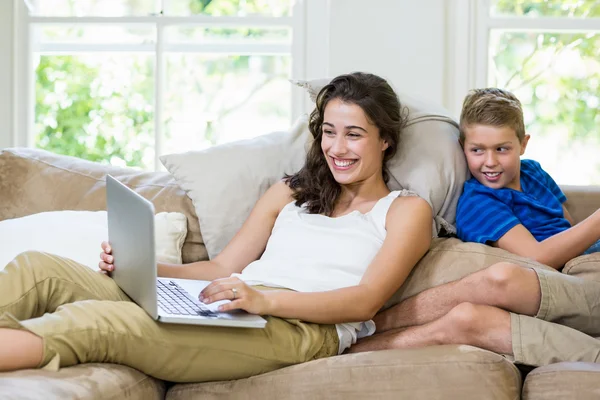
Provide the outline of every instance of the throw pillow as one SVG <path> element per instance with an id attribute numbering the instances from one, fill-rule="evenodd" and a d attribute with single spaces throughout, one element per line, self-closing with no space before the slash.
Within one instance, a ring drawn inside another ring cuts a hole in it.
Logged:
<path id="1" fill-rule="evenodd" d="M 251 139 L 220 145 L 204 150 L 161 156 L 162 163 L 192 200 L 200 223 L 200 228 L 209 258 L 213 258 L 220 252 L 239 230 L 257 201 L 268 188 L 282 178 L 284 174 L 291 174 L 300 169 L 304 163 L 307 144 L 312 137 L 308 130 L 308 116 L 301 116 L 289 131 L 276 132 Z"/>
<path id="2" fill-rule="evenodd" d="M 95 270 L 98 270 L 99 256 L 101 251 L 100 244 L 108 238 L 107 219 L 106 211 L 55 211 L 35 214 L 23 217 L 0 221 L 0 242 L 2 246 L 0 253 L 0 271 L 16 256 L 24 251 L 33 250 L 51 253 L 72 259 Z M 162 212 L 155 215 L 155 233 L 157 260 L 168 263 L 181 263 L 181 251 L 187 232 L 187 223 L 186 218 L 183 214 L 174 212 Z"/>
<path id="3" fill-rule="evenodd" d="M 208 259 L 200 231 L 198 220 L 191 200 L 168 172 L 140 171 L 132 168 L 112 166 L 89 161 L 74 157 L 56 154 L 42 149 L 20 147 L 0 149 L 0 221 L 9 219 L 18 218 L 42 212 L 70 210 L 77 211 L 97 211 L 106 210 L 106 191 L 105 178 L 108 173 L 154 204 L 155 212 L 179 212 L 187 217 L 187 236 L 182 249 L 182 258 L 184 263 L 188 263 Z"/>
<path id="4" fill-rule="evenodd" d="M 469 178 L 469 173 L 463 153 L 458 141 L 458 125 L 445 109 L 420 99 L 398 92 L 402 105 L 408 108 L 408 123 L 402 134 L 398 151 L 393 159 L 387 164 L 391 177 L 388 185 L 391 190 L 407 189 L 415 192 L 421 197 L 429 202 L 432 207 L 435 218 L 434 231 L 436 235 L 442 233 L 442 229 L 448 233 L 455 233 L 456 206 L 465 181 Z M 315 101 L 316 96 L 323 86 L 329 83 L 330 79 L 317 79 L 309 81 L 293 80 L 291 82 L 307 90 L 311 100 Z"/>

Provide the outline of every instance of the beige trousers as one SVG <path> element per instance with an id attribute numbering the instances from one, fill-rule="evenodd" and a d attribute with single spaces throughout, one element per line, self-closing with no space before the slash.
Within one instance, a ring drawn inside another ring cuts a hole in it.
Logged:
<path id="1" fill-rule="evenodd" d="M 536 317 L 532 317 L 511 313 L 511 320 L 512 342 L 514 361 L 521 364 L 540 366 L 563 361 L 600 363 L 600 282 L 554 271 L 534 268 L 540 282 L 541 294 L 541 301 L 540 308 Z"/>
<path id="2" fill-rule="evenodd" d="M 127 365 L 159 379 L 177 382 L 198 382 L 244 378 L 283 367 L 337 354 L 338 338 L 334 325 L 321 325 L 290 319 L 267 317 L 268 322 L 265 329 L 210 327 L 157 323 L 124 294 L 111 278 L 65 258 L 38 252 L 27 252 L 18 256 L 0 272 L 0 327 L 27 330 L 43 338 L 43 360 L 39 367 L 56 369 L 81 363 L 102 362 Z"/>

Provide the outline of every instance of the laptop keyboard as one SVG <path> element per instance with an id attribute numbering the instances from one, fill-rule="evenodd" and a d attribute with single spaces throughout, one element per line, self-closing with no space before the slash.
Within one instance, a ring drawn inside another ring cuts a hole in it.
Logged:
<path id="1" fill-rule="evenodd" d="M 212 311 L 202 303 L 194 302 L 188 295 L 177 283 L 170 281 L 167 284 L 157 279 L 157 292 L 158 304 L 161 309 L 171 314 L 178 315 L 199 315 L 207 317 L 218 317 L 218 314 Z"/>

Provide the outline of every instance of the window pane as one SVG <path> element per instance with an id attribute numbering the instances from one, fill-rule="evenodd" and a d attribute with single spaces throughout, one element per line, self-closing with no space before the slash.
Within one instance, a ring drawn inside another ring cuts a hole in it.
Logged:
<path id="1" fill-rule="evenodd" d="M 293 0 L 165 0 L 165 13 L 169 15 L 196 15 L 201 14 L 217 16 L 246 16 L 257 15 L 278 17 L 291 15 Z"/>
<path id="2" fill-rule="evenodd" d="M 600 97 L 600 33 L 573 34 L 563 33 L 508 32 L 494 29 L 490 37 L 490 60 L 489 85 L 508 89 L 515 93 L 523 104 L 526 128 L 531 137 L 525 156 L 540 161 L 542 165 L 560 184 L 600 184 Z"/>
<path id="3" fill-rule="evenodd" d="M 35 42 L 42 43 L 66 43 L 87 44 L 92 43 L 96 44 L 100 43 L 109 44 L 133 44 L 156 43 L 156 35 L 154 26 L 142 25 L 137 24 L 128 26 L 122 26 L 98 24 L 90 24 L 82 25 L 81 24 L 66 26 L 46 25 L 34 26 L 33 36 L 39 39 Z"/>
<path id="4" fill-rule="evenodd" d="M 205 44 L 234 43 L 264 43 L 291 44 L 291 28 L 254 28 L 250 27 L 230 28 L 183 27 L 168 27 L 164 30 L 167 43 L 201 43 Z"/>
<path id="5" fill-rule="evenodd" d="M 80 17 L 87 16 L 132 16 L 147 15 L 158 12 L 157 4 L 157 0 L 33 0 L 31 3 L 33 7 L 32 14 L 39 16 L 76 16 Z"/>
<path id="6" fill-rule="evenodd" d="M 291 119 L 291 86 L 288 80 L 291 68 L 289 56 L 228 56 L 207 54 L 173 53 L 167 55 L 165 108 L 165 153 L 202 149 L 217 144 L 254 137 L 277 130 L 284 130 L 289 127 Z"/>
<path id="7" fill-rule="evenodd" d="M 154 149 L 154 113 L 153 108 L 154 86 L 153 82 L 154 66 L 153 56 L 144 54 L 102 53 L 40 56 L 36 72 L 35 143 L 37 147 L 58 153 L 121 166 L 153 167 Z"/>
<path id="8" fill-rule="evenodd" d="M 539 17 L 600 17 L 600 1 L 596 0 L 492 0 L 491 5 L 491 14 L 494 16 L 516 16 Z"/>

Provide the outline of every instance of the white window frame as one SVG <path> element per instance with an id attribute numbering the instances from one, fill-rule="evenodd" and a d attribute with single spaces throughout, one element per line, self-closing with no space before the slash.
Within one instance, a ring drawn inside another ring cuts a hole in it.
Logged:
<path id="1" fill-rule="evenodd" d="M 446 104 L 455 115 L 459 115 L 462 101 L 468 90 L 488 86 L 488 66 L 490 53 L 489 44 L 490 31 L 495 28 L 510 31 L 547 32 L 569 32 L 576 33 L 596 31 L 600 33 L 600 18 L 541 17 L 537 18 L 527 17 L 493 17 L 490 12 L 491 6 L 491 0 L 450 0 L 448 12 L 449 32 L 447 39 L 449 55 L 449 65 L 447 79 Z"/>
<path id="2" fill-rule="evenodd" d="M 12 69 L 13 83 L 11 100 L 14 106 L 12 112 L 12 137 L 3 140 L 12 146 L 29 147 L 34 145 L 35 93 L 32 52 L 67 52 L 71 53 L 97 51 L 153 51 L 155 56 L 154 121 L 155 154 L 154 165 L 155 170 L 160 166 L 159 158 L 163 147 L 163 94 L 165 89 L 164 56 L 167 52 L 203 52 L 235 54 L 290 54 L 292 58 L 292 79 L 301 79 L 328 76 L 329 54 L 329 18 L 330 0 L 296 0 L 291 17 L 263 17 L 259 16 L 239 17 L 215 17 L 202 15 L 186 16 L 166 16 L 162 15 L 122 17 L 42 17 L 29 15 L 28 0 L 12 0 L 14 9 L 13 46 L 13 62 Z M 34 49 L 31 32 L 33 26 L 44 24 L 108 24 L 112 25 L 133 24 L 152 24 L 156 27 L 157 39 L 156 44 L 99 44 L 95 45 L 63 44 L 44 44 Z M 292 44 L 223 44 L 217 45 L 192 43 L 180 44 L 168 44 L 164 42 L 164 27 L 178 25 L 203 27 L 210 26 L 245 27 L 290 27 L 292 32 Z M 310 104 L 306 95 L 301 88 L 292 88 L 292 121 L 309 110 Z M 319 63 L 308 63 L 308 60 L 319 60 Z"/>
<path id="3" fill-rule="evenodd" d="M 13 100 L 14 74 L 13 56 L 15 44 L 13 40 L 14 26 L 13 27 L 14 10 L 13 3 L 9 1 L 4 2 L 0 1 L 0 149 L 12 146 L 14 142 L 14 129 L 13 125 L 15 105 Z"/>

